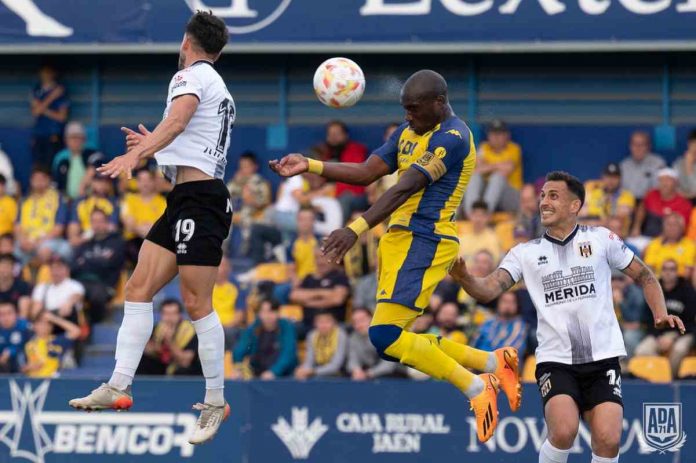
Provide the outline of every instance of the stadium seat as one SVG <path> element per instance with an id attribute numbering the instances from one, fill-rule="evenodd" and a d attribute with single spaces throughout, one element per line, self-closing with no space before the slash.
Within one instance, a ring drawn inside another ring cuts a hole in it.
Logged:
<path id="1" fill-rule="evenodd" d="M 690 356 L 684 358 L 681 363 L 679 368 L 678 375 L 679 378 L 696 378 L 696 356 Z"/>
<path id="2" fill-rule="evenodd" d="M 658 356 L 637 356 L 629 359 L 628 369 L 631 374 L 637 377 L 651 382 L 660 383 L 669 383 L 672 379 L 672 371 L 668 360 L 666 357 Z"/>
<path id="3" fill-rule="evenodd" d="M 511 249 L 514 245 L 514 234 L 515 222 L 511 220 L 499 222 L 495 225 L 495 232 L 500 244 L 501 249 L 505 251 Z"/>
<path id="4" fill-rule="evenodd" d="M 289 281 L 289 276 L 288 265 L 280 263 L 264 263 L 256 266 L 254 270 L 254 280 L 259 281 L 271 281 L 275 283 L 283 283 Z"/>
<path id="5" fill-rule="evenodd" d="M 536 365 L 536 359 L 534 355 L 529 355 L 525 361 L 522 372 L 522 377 L 521 379 L 523 383 L 536 383 L 535 371 Z"/>
<path id="6" fill-rule="evenodd" d="M 280 316 L 291 320 L 297 322 L 303 321 L 303 307 L 300 305 L 282 305 L 280 308 Z"/>

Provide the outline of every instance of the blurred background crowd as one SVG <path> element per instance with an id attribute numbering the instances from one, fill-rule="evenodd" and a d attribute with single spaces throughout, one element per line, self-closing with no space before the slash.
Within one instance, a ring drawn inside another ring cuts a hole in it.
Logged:
<path id="1" fill-rule="evenodd" d="M 152 160 L 141 163 L 130 180 L 100 177 L 95 168 L 118 152 L 106 155 L 90 143 L 84 126 L 70 119 L 70 95 L 52 67 L 43 67 L 29 101 L 34 123 L 31 142 L 33 166 L 27 186 L 15 180 L 9 155 L 0 151 L 0 372 L 25 374 L 34 377 L 105 374 L 111 371 L 117 330 L 121 317 L 124 284 L 133 268 L 144 237 L 166 206 L 166 195 L 171 189 Z M 366 187 L 330 183 L 311 173 L 279 181 L 263 176 L 258 154 L 244 151 L 227 185 L 235 205 L 233 225 L 214 291 L 213 304 L 226 330 L 226 375 L 230 379 L 340 377 L 360 381 L 382 377 L 423 378 L 419 372 L 379 359 L 367 336 L 376 296 L 377 247 L 384 225 L 365 233 L 340 265 L 326 262 L 319 250 L 322 238 L 363 212 L 397 180 L 394 174 Z M 696 129 L 688 134 L 686 151 L 670 165 L 652 147 L 651 134 L 637 129 L 625 142 L 625 159 L 598 169 L 595 178 L 586 182 L 586 199 L 580 222 L 608 227 L 651 266 L 661 281 L 669 312 L 682 317 L 688 333 L 656 332 L 641 290 L 619 271 L 612 278 L 614 304 L 630 358 L 664 357 L 669 377 L 692 375 L 687 362 L 696 347 L 696 271 Z M 538 193 L 543 179 L 523 184 L 524 147 L 514 141 L 505 121 L 493 119 L 477 144 L 478 162 L 457 217 L 460 251 L 474 275 L 490 274 L 511 246 L 540 237 L 543 232 L 538 213 Z M 523 283 L 486 305 L 471 298 L 448 277 L 437 288 L 426 311 L 411 328 L 415 331 L 433 333 L 489 351 L 510 344 L 526 356 L 526 370 L 533 367 L 536 338 L 536 313 Z M 139 374 L 162 375 L 200 374 L 195 332 L 182 307 L 176 280 L 158 295 L 155 328 L 139 368 Z M 383 140 L 353 140 L 348 125 L 335 119 L 325 125 L 325 138 L 306 148 L 303 154 L 323 161 L 362 162 L 399 124 L 386 125 Z M 626 374 L 634 372 L 627 359 Z"/>

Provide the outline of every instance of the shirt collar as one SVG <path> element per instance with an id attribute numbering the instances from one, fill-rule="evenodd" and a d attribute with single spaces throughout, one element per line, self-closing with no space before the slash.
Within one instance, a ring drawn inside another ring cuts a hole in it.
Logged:
<path id="1" fill-rule="evenodd" d="M 572 232 L 564 239 L 563 240 L 559 240 L 553 237 L 548 234 L 548 230 L 547 232 L 546 230 L 543 236 L 544 238 L 552 243 L 563 246 L 567 244 L 571 241 L 572 241 L 576 234 L 578 230 L 579 226 L 576 224 Z"/>

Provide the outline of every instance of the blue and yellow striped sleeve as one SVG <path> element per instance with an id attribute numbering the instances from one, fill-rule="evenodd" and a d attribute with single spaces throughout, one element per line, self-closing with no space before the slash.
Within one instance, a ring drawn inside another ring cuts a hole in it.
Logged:
<path id="1" fill-rule="evenodd" d="M 376 155 L 382 159 L 388 166 L 391 173 L 397 170 L 398 166 L 398 152 L 399 140 L 404 129 L 406 128 L 407 124 L 404 124 L 395 130 L 389 138 L 381 147 L 376 149 L 372 154 Z"/>
<path id="2" fill-rule="evenodd" d="M 440 178 L 449 170 L 454 167 L 461 166 L 464 159 L 468 156 L 470 146 L 468 134 L 456 129 L 445 130 L 443 129 L 433 134 L 430 140 L 426 152 L 412 166 L 425 174 L 428 178 L 431 184 Z"/>

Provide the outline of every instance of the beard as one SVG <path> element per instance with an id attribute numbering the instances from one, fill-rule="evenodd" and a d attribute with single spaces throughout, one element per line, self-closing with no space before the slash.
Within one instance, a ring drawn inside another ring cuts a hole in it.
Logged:
<path id="1" fill-rule="evenodd" d="M 178 60 L 178 69 L 180 70 L 184 69 L 185 59 L 183 52 L 180 52 Z"/>

